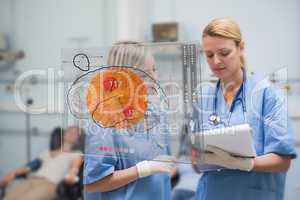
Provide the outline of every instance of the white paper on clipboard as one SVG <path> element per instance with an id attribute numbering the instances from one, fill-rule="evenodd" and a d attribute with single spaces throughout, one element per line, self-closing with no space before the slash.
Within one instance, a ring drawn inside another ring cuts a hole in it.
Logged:
<path id="1" fill-rule="evenodd" d="M 196 133 L 196 137 L 202 137 L 203 144 L 202 151 L 206 151 L 205 149 L 207 145 L 215 146 L 224 150 L 230 153 L 235 156 L 248 157 L 256 157 L 256 152 L 254 146 L 252 134 L 252 130 L 248 123 L 229 127 L 214 129 Z M 224 168 L 222 167 L 202 163 L 201 158 L 200 161 L 197 165 L 198 171 L 204 171 L 219 170 Z"/>

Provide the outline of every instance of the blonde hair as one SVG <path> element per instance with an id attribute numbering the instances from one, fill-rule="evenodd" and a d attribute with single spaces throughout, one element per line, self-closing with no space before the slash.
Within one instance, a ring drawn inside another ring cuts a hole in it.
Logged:
<path id="1" fill-rule="evenodd" d="M 217 37 L 221 37 L 234 40 L 236 46 L 239 46 L 242 41 L 242 36 L 239 25 L 233 20 L 230 18 L 217 18 L 213 20 L 205 27 L 205 29 L 203 31 L 202 38 L 207 37 L 205 36 Z M 245 59 L 243 55 L 240 57 L 241 67 L 245 67 Z"/>
<path id="2" fill-rule="evenodd" d="M 133 41 L 122 41 L 114 44 L 109 53 L 108 58 L 107 64 L 111 66 L 123 66 L 138 67 L 142 66 L 145 62 L 147 58 L 151 56 L 147 51 L 145 47 L 142 43 Z"/>

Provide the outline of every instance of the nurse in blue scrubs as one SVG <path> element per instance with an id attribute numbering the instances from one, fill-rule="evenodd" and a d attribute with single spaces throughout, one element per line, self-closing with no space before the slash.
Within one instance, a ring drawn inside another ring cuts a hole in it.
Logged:
<path id="1" fill-rule="evenodd" d="M 288 170 L 292 159 L 296 157 L 293 141 L 292 131 L 289 124 L 286 99 L 282 93 L 266 80 L 256 75 L 248 75 L 245 65 L 244 52 L 244 44 L 238 24 L 229 18 L 221 18 L 212 20 L 206 27 L 203 32 L 202 41 L 204 53 L 211 70 L 219 79 L 216 84 L 207 84 L 202 87 L 201 95 L 198 103 L 194 105 L 194 120 L 198 121 L 198 126 L 206 129 L 221 128 L 219 127 L 248 123 L 251 127 L 253 131 L 253 138 L 256 151 L 258 157 L 252 158 L 246 158 L 234 157 L 227 152 L 214 146 L 209 146 L 208 149 L 211 153 L 201 154 L 205 163 L 224 167 L 225 169 L 217 171 L 205 171 L 198 185 L 196 200 L 203 200 L 283 200 L 284 196 L 286 173 Z M 197 119 L 197 116 L 202 118 Z"/>
<path id="2" fill-rule="evenodd" d="M 136 136 L 131 136 L 127 129 L 122 130 L 114 128 L 102 128 L 95 124 L 90 125 L 86 141 L 84 176 L 85 191 L 85 199 L 90 200 L 150 200 L 166 200 L 171 199 L 171 192 L 170 175 L 173 171 L 174 166 L 169 157 L 168 135 L 164 114 L 154 106 L 148 105 L 147 115 L 147 119 L 155 119 L 160 121 L 155 126 L 148 130 L 149 121 L 145 121 L 147 132 L 141 124 L 134 127 Z M 140 43 L 124 42 L 116 44 L 111 50 L 109 56 L 108 64 L 112 66 L 138 66 L 151 77 L 155 79 L 154 59 L 147 53 L 144 46 Z M 101 146 L 100 141 L 106 145 Z M 101 154 L 98 150 L 106 152 Z M 166 161 L 170 162 L 161 162 L 161 160 Z"/>

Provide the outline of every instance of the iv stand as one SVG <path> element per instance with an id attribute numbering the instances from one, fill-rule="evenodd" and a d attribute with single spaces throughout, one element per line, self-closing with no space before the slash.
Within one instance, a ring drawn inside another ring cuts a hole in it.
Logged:
<path id="1" fill-rule="evenodd" d="M 26 154 L 27 162 L 30 162 L 31 158 L 31 128 L 30 130 L 31 124 L 30 111 L 30 107 L 33 103 L 33 99 L 29 98 L 26 101 L 26 109 L 27 109 L 25 114 L 26 128 Z"/>

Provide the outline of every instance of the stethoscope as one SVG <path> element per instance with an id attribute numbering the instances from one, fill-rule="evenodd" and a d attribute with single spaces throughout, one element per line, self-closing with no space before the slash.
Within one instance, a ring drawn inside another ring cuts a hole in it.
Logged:
<path id="1" fill-rule="evenodd" d="M 217 115 L 217 98 L 218 92 L 220 88 L 220 80 L 217 82 L 214 97 L 213 108 L 213 112 L 209 117 L 209 123 L 212 125 L 216 126 L 220 124 L 226 125 L 229 126 L 230 121 L 235 105 L 238 101 L 241 101 L 243 112 L 244 122 L 246 122 L 246 111 L 247 113 L 246 106 L 245 87 L 246 76 L 246 72 L 245 69 L 242 69 L 243 73 L 243 80 L 242 84 L 239 89 L 230 107 L 229 112 L 229 116 L 227 121 L 227 125 L 226 123 L 221 121 L 221 119 L 219 115 Z"/>

